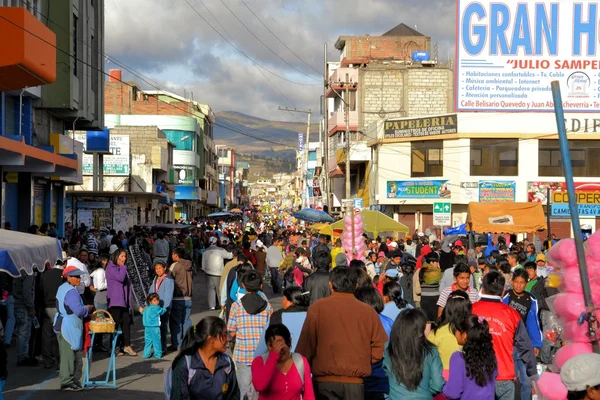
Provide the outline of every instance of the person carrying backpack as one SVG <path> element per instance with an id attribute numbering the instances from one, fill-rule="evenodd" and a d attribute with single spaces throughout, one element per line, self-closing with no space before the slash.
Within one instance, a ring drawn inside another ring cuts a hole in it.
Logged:
<path id="1" fill-rule="evenodd" d="M 265 331 L 265 341 L 269 352 L 254 359 L 251 366 L 253 387 L 259 393 L 258 400 L 273 400 L 277 399 L 296 400 L 314 400 L 315 398 L 311 377 L 310 367 L 307 360 L 301 355 L 290 351 L 292 341 L 290 332 L 284 324 L 273 324 Z"/>
<path id="2" fill-rule="evenodd" d="M 189 328 L 184 339 L 181 351 L 174 360 L 171 367 L 165 375 L 165 400 L 241 400 L 239 387 L 237 382 L 234 364 L 231 359 L 226 353 L 227 335 L 225 321 L 215 316 L 204 317 L 197 325 Z"/>

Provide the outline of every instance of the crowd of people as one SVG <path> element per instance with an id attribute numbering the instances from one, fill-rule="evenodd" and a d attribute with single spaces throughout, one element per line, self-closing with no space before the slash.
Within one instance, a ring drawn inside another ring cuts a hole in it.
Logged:
<path id="1" fill-rule="evenodd" d="M 210 221 L 173 232 L 153 231 L 136 227 L 127 232 L 68 226 L 63 248 L 70 255 L 42 273 L 14 278 L 0 271 L 0 287 L 4 294 L 0 307 L 5 347 L 10 346 L 14 334 L 18 354 L 17 366 L 42 366 L 60 369 L 60 389 L 68 391 L 81 391 L 81 364 L 90 346 L 89 323 L 95 310 L 108 310 L 120 331 L 115 355 L 137 357 L 130 341 L 134 314 L 141 313 L 145 332 L 143 358 L 162 358 L 167 352 L 176 352 L 165 390 L 170 399 L 411 399 L 531 399 L 538 373 L 550 365 L 559 345 L 542 333 L 550 325 L 551 315 L 546 299 L 557 292 L 545 283 L 550 270 L 543 251 L 536 251 L 535 244 L 498 237 L 497 243 L 477 243 L 468 251 L 462 239 L 443 240 L 416 232 L 403 240 L 364 237 L 367 249 L 364 262 L 347 256 L 339 241 L 292 226 L 268 225 L 258 219 L 241 222 Z M 130 246 L 138 246 L 152 267 L 152 280 L 142 305 L 135 302 L 127 262 Z M 204 295 L 211 315 L 193 326 L 191 320 L 192 300 Z M 96 335 L 94 351 L 110 351 L 110 335 Z M 570 399 L 585 399 L 589 388 L 574 384 Z M 206 287 L 199 293 L 193 293 L 193 279 L 202 274 Z M 268 296 L 282 295 L 282 308 L 275 311 Z M 33 227 L 31 233 L 46 234 Z"/>

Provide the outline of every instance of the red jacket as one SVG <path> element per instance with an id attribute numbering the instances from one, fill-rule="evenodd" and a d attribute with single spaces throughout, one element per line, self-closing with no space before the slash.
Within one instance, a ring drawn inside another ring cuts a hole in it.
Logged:
<path id="1" fill-rule="evenodd" d="M 515 380 L 515 374 L 513 352 L 515 348 L 527 367 L 527 376 L 533 376 L 537 374 L 536 360 L 533 352 L 533 348 L 526 329 L 518 312 L 512 308 L 504 304 L 499 296 L 490 296 L 482 295 L 483 297 L 477 302 L 473 304 L 473 314 L 485 318 L 489 325 L 492 336 L 494 350 L 497 358 L 498 366 L 497 381 Z"/>

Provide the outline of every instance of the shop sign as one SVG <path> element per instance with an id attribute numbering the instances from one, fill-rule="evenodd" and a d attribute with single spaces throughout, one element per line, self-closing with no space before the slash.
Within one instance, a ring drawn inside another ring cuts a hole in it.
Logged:
<path id="1" fill-rule="evenodd" d="M 545 0 L 525 2 L 502 2 L 494 0 L 458 0 L 456 76 L 456 111 L 554 111 L 551 93 L 550 81 L 559 80 L 562 91 L 563 107 L 571 112 L 587 112 L 600 108 L 600 88 L 597 82 L 597 73 L 600 68 L 600 60 L 597 56 L 597 49 L 600 33 L 598 29 L 598 1 L 584 0 L 573 2 Z"/>
<path id="2" fill-rule="evenodd" d="M 176 185 L 174 189 L 175 189 L 175 200 L 199 200 L 198 188 L 194 186 Z"/>
<path id="3" fill-rule="evenodd" d="M 103 157 L 104 168 L 103 169 L 105 176 L 128 176 L 130 172 L 130 139 L 128 135 L 110 135 L 110 154 Z M 75 134 L 75 140 L 83 143 L 84 149 L 84 153 L 82 159 L 82 163 L 83 175 L 93 175 L 93 171 L 94 167 L 93 162 L 93 154 L 85 154 L 86 148 L 86 134 Z"/>
<path id="4" fill-rule="evenodd" d="M 538 202 L 546 204 L 547 200 L 548 189 L 550 188 L 551 216 L 556 217 L 566 217 L 570 216 L 569 203 L 569 196 L 564 182 L 530 182 L 528 185 L 528 198 L 530 202 Z M 575 193 L 579 214 L 581 216 L 597 217 L 600 216 L 600 183 L 580 182 L 574 183 L 575 189 Z"/>
<path id="5" fill-rule="evenodd" d="M 387 199 L 449 199 L 451 196 L 451 192 L 448 187 L 449 187 L 448 181 L 444 180 L 442 181 L 436 180 L 432 181 L 422 180 L 417 181 L 387 181 Z"/>
<path id="6" fill-rule="evenodd" d="M 183 185 L 191 186 L 195 185 L 195 166 L 177 165 L 173 165 L 173 169 L 176 175 L 175 175 L 174 179 L 178 184 Z"/>
<path id="7" fill-rule="evenodd" d="M 418 118 L 409 118 L 389 120 L 385 121 L 384 130 L 384 138 L 389 139 L 399 138 L 422 137 L 446 134 L 453 134 L 458 132 L 457 125 L 457 114 L 451 114 L 449 115 L 443 115 Z"/>
<path id="8" fill-rule="evenodd" d="M 516 192 L 516 181 L 479 181 L 479 202 L 482 203 L 515 202 Z"/>

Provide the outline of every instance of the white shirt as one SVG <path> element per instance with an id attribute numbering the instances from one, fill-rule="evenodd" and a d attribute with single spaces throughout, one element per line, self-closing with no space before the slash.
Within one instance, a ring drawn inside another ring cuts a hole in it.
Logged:
<path id="1" fill-rule="evenodd" d="M 105 271 L 102 267 L 99 267 L 90 274 L 91 279 L 92 277 L 94 287 L 97 291 L 107 290 L 107 285 Z"/>
<path id="2" fill-rule="evenodd" d="M 67 267 L 74 266 L 85 273 L 81 276 L 81 280 L 80 284 L 76 287 L 79 294 L 84 294 L 85 288 L 90 286 L 91 280 L 87 267 L 87 266 L 77 259 L 75 258 L 69 258 L 67 262 Z"/>

